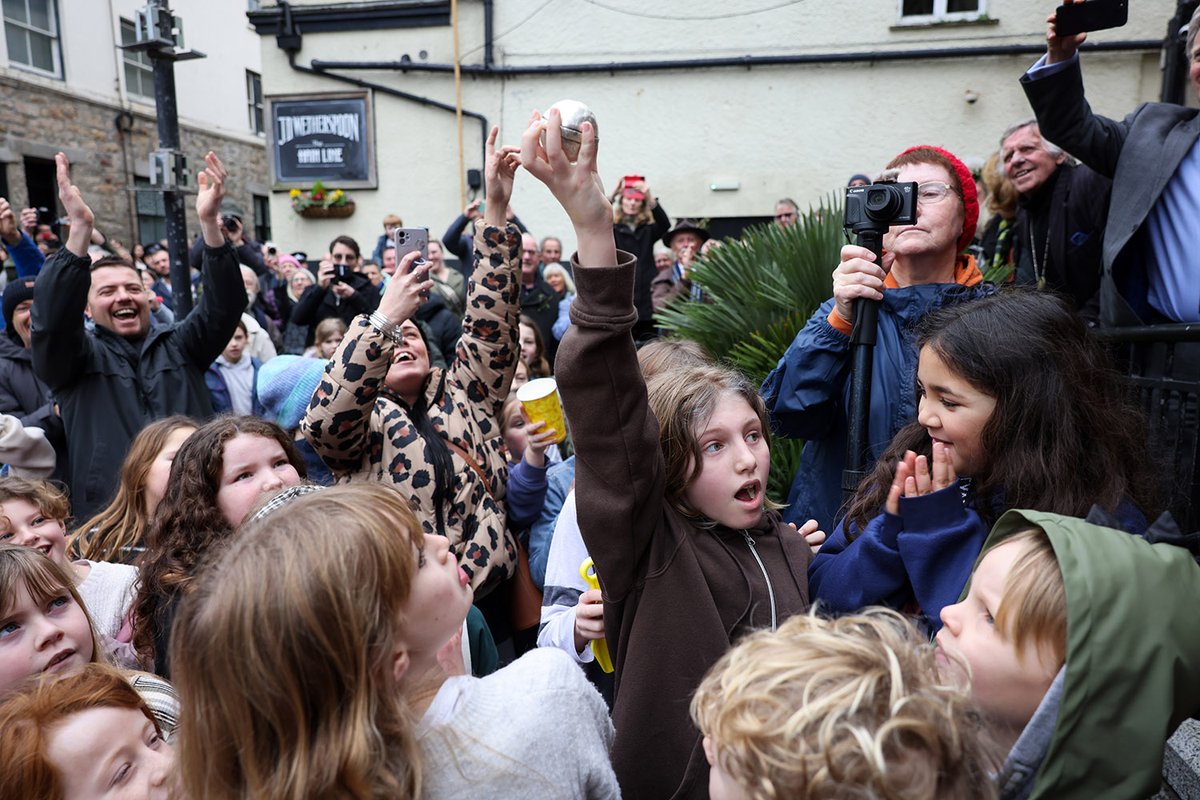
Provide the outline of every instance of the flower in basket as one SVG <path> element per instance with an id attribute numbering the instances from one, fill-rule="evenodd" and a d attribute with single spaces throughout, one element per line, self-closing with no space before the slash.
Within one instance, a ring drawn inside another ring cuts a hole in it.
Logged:
<path id="1" fill-rule="evenodd" d="M 311 188 L 307 191 L 292 189 L 289 193 L 293 210 L 299 213 L 311 208 L 328 208 L 345 206 L 353 202 L 341 189 L 329 189 L 319 180 L 314 182 Z"/>

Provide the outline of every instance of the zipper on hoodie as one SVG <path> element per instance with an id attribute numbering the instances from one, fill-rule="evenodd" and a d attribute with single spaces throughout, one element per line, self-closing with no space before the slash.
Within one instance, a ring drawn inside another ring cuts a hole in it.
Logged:
<path id="1" fill-rule="evenodd" d="M 748 532 L 743 529 L 742 534 L 751 552 L 761 571 L 767 586 L 771 610 L 771 631 L 777 630 L 777 614 L 775 598 L 772 584 L 764 564 L 757 551 L 755 542 Z"/>

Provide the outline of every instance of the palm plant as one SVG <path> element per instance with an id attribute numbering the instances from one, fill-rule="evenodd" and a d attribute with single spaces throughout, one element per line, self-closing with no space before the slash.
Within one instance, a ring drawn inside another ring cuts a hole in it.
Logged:
<path id="1" fill-rule="evenodd" d="M 691 278 L 702 287 L 710 302 L 698 303 L 679 297 L 659 311 L 655 320 L 669 334 L 697 341 L 712 356 L 738 370 L 760 385 L 818 306 L 831 295 L 831 274 L 843 244 L 841 200 L 829 197 L 825 204 L 800 216 L 795 225 L 784 229 L 772 224 L 749 228 L 739 240 L 716 247 L 693 265 Z M 778 500 L 785 498 L 798 464 L 803 441 L 777 439 L 772 449 L 768 496 Z"/>

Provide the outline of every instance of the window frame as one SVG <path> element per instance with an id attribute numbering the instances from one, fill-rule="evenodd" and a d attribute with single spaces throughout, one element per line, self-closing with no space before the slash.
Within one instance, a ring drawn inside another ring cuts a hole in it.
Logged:
<path id="1" fill-rule="evenodd" d="M 265 137 L 265 106 L 262 85 L 262 75 L 248 69 L 245 71 L 247 95 L 248 122 L 251 132 L 257 135 Z"/>
<path id="2" fill-rule="evenodd" d="M 121 78 L 126 96 L 132 99 L 154 105 L 156 101 L 154 86 L 153 63 L 144 50 L 130 50 L 118 48 L 121 53 Z M 150 91 L 149 95 L 131 90 L 126 72 L 129 67 L 145 72 L 150 81 Z M 119 17 L 119 34 L 122 46 L 136 41 L 136 24 L 131 20 Z M 125 41 L 126 25 L 134 36 L 129 42 Z"/>
<path id="3" fill-rule="evenodd" d="M 919 25 L 925 25 L 952 22 L 971 22 L 978 21 L 987 16 L 987 0 L 976 0 L 978 4 L 977 9 L 972 11 L 950 12 L 946 10 L 949 0 L 933 0 L 933 13 L 925 15 L 904 15 L 904 0 L 897 0 L 897 22 L 898 26 Z"/>
<path id="4" fill-rule="evenodd" d="M 272 240 L 270 213 L 270 197 L 266 195 L 252 194 L 252 204 L 254 215 L 254 231 L 256 241 L 262 244 Z"/>
<path id="5" fill-rule="evenodd" d="M 12 52 L 7 52 L 7 63 L 10 67 L 42 76 L 60 80 L 64 80 L 64 69 L 61 45 L 61 30 L 56 0 L 45 0 L 48 19 L 51 26 L 50 30 L 37 29 L 27 22 L 25 23 L 9 18 L 0 7 L 0 20 L 3 24 L 7 46 L 8 29 L 10 25 L 21 30 L 26 37 L 27 48 L 30 34 L 48 37 L 52 41 L 51 54 L 53 62 L 53 71 L 48 71 L 34 65 L 14 60 Z M 28 13 L 30 2 L 39 2 L 39 0 L 22 0 Z"/>

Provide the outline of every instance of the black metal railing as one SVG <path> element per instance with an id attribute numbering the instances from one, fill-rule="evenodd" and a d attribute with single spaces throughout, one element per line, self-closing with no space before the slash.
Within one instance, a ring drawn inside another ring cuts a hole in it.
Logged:
<path id="1" fill-rule="evenodd" d="M 1183 531 L 1200 530 L 1200 324 L 1174 324 L 1097 330 L 1097 335 L 1109 348 L 1123 373 L 1136 402 L 1146 412 L 1151 445 L 1158 462 L 1145 468 L 1162 470 L 1161 483 L 1166 491 L 1165 504 Z"/>

